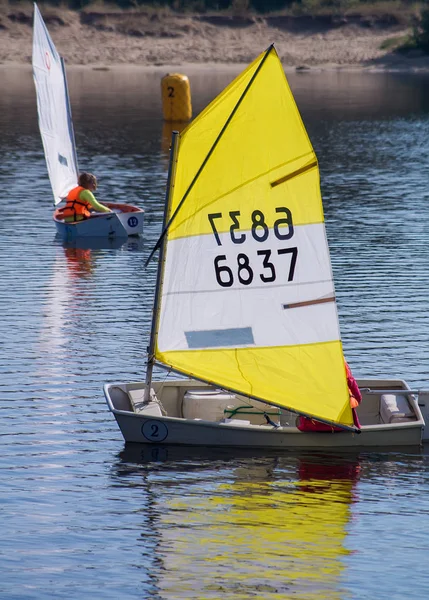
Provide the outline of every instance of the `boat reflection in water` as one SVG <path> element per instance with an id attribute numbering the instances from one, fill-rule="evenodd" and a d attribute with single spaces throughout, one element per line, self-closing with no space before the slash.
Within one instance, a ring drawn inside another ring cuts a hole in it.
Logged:
<path id="1" fill-rule="evenodd" d="M 94 259 L 89 248 L 80 248 L 68 246 L 64 248 L 64 252 L 67 263 L 68 271 L 71 277 L 84 278 L 88 278 L 92 276 L 94 268 Z"/>
<path id="2" fill-rule="evenodd" d="M 54 239 L 54 243 L 63 248 L 68 277 L 68 284 L 72 283 L 77 279 L 89 279 L 94 275 L 97 259 L 104 260 L 106 257 L 106 251 L 113 250 L 117 250 L 129 252 L 142 252 L 144 248 L 144 243 L 142 237 L 118 238 L 106 238 L 96 237 L 78 238 L 71 240 L 65 240 L 58 236 Z M 54 270 L 57 272 L 62 270 L 64 265 L 59 261 Z M 76 293 L 76 289 L 70 289 L 68 294 L 72 297 Z"/>
<path id="3" fill-rule="evenodd" d="M 254 452 L 236 449 L 228 458 L 228 450 L 201 452 L 194 449 L 162 447 L 154 448 L 158 459 L 151 456 L 151 448 L 126 447 L 121 454 L 120 474 L 130 476 L 136 485 L 134 474 L 145 475 L 153 530 L 144 532 L 146 543 L 152 545 L 151 534 L 157 539 L 153 568 L 157 573 L 158 591 L 162 597 L 191 598 L 248 598 L 341 599 L 347 592 L 342 583 L 346 565 L 344 559 L 349 553 L 345 544 L 356 482 L 360 471 L 359 460 L 354 456 L 343 457 L 320 455 L 258 455 Z M 150 462 L 157 477 L 147 476 Z M 166 476 L 174 485 L 165 485 L 163 466 L 166 470 Z M 163 483 L 158 489 L 157 480 Z"/>
<path id="4" fill-rule="evenodd" d="M 70 279 L 89 279 L 93 275 L 96 261 L 96 252 L 93 250 L 110 249 L 118 249 L 124 244 L 126 240 L 114 238 L 110 239 L 96 238 L 83 238 L 67 241 L 57 238 L 64 249 L 64 254 L 66 261 L 67 269 Z"/>
<path id="5" fill-rule="evenodd" d="M 109 238 L 91 237 L 69 240 L 64 240 L 59 236 L 55 236 L 55 243 L 61 245 L 65 248 L 75 248 L 80 249 L 101 250 L 118 249 L 131 250 L 142 250 L 144 245 L 143 239 L 139 237 L 126 239 L 122 238 Z"/>
<path id="6" fill-rule="evenodd" d="M 89 278 L 93 273 L 96 259 L 98 251 L 107 250 L 142 251 L 144 246 L 143 239 L 139 237 L 131 238 L 101 238 L 97 237 L 79 238 L 72 240 L 64 240 L 57 236 L 55 242 L 63 246 L 69 275 L 73 278 Z"/>

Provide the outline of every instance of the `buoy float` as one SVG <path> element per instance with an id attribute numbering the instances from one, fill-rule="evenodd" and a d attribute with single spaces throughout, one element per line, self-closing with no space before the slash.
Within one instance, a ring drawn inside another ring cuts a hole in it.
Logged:
<path id="1" fill-rule="evenodd" d="M 187 123 L 178 121 L 175 122 L 171 121 L 164 121 L 162 129 L 161 148 L 168 158 L 169 157 L 173 131 L 177 131 L 180 133 L 187 125 Z"/>
<path id="2" fill-rule="evenodd" d="M 192 110 L 190 86 L 189 80 L 187 76 L 179 73 L 166 74 L 161 80 L 161 84 L 163 111 L 164 121 L 177 121 L 182 122 L 189 121 L 192 117 Z"/>

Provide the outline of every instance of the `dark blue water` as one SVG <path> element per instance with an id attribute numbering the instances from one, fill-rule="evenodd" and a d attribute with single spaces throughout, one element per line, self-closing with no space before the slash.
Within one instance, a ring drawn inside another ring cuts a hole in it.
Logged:
<path id="1" fill-rule="evenodd" d="M 131 240 L 119 247 L 67 247 L 55 239 L 50 189 L 39 135 L 31 71 L 0 68 L 0 183 L 4 192 L 0 207 L 0 512 L 1 518 L 0 597 L 9 600 L 106 598 L 154 599 L 334 599 L 421 600 L 429 595 L 427 570 L 429 494 L 428 457 L 425 449 L 415 453 L 365 453 L 354 455 L 288 454 L 126 447 L 103 398 L 102 385 L 113 380 L 141 380 L 144 374 L 156 264 L 144 270 L 144 261 L 160 233 L 170 134 L 161 117 L 160 79 L 165 72 L 69 70 L 69 81 L 80 168 L 98 174 L 100 201 L 114 198 L 138 204 L 147 210 L 144 240 Z M 429 132 L 429 76 L 340 73 L 291 74 L 289 80 L 319 159 L 327 229 L 331 251 L 345 354 L 356 376 L 396 376 L 405 378 L 412 387 L 429 387 L 428 238 L 429 205 L 427 147 Z M 231 69 L 207 73 L 188 70 L 196 114 L 233 78 Z"/>

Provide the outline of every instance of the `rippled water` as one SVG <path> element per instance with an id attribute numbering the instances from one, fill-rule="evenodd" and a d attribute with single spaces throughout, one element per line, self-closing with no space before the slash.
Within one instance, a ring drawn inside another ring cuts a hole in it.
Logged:
<path id="1" fill-rule="evenodd" d="M 126 447 L 104 401 L 101 387 L 106 381 L 142 379 L 149 331 L 155 264 L 144 270 L 144 262 L 160 232 L 170 131 L 162 122 L 159 81 L 164 72 L 69 70 L 69 81 L 80 167 L 98 174 L 100 199 L 121 198 L 146 208 L 145 239 L 128 241 L 122 247 L 66 247 L 55 238 L 50 191 L 36 119 L 35 96 L 30 71 L 0 68 L 0 180 L 3 190 L 0 225 L 0 295 L 2 322 L 0 341 L 0 478 L 2 530 L 0 549 L 0 597 L 10 600 L 57 598 L 248 599 L 423 599 L 429 592 L 426 562 L 429 549 L 425 526 L 429 511 L 428 456 L 425 449 L 415 453 L 339 455 L 262 453 Z M 429 283 L 427 144 L 429 133 L 429 77 L 420 76 L 345 73 L 293 74 L 289 79 L 320 162 L 327 231 L 331 250 L 345 352 L 356 376 L 401 376 L 414 387 L 428 387 Z M 209 74 L 189 70 L 195 114 L 231 80 L 233 72 L 219 69 Z"/>

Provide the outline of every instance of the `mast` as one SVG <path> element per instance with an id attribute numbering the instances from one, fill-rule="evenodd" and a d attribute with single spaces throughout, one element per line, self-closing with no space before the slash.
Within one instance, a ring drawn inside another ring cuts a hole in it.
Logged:
<path id="1" fill-rule="evenodd" d="M 150 340 L 148 348 L 148 356 L 144 395 L 144 403 L 150 402 L 150 387 L 153 369 L 155 363 L 154 356 L 156 334 L 158 326 L 159 309 L 161 294 L 162 276 L 165 258 L 165 253 L 166 237 L 164 236 L 161 243 L 159 252 L 157 274 L 152 320 Z M 173 131 L 170 153 L 168 173 L 162 231 L 166 227 L 170 205 L 175 172 L 176 161 L 179 139 L 179 131 Z"/>

